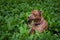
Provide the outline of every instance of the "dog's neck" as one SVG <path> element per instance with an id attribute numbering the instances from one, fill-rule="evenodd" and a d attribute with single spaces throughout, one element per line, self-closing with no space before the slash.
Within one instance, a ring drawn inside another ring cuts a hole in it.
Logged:
<path id="1" fill-rule="evenodd" d="M 43 21 L 42 23 L 43 18 L 39 19 L 34 20 L 34 24 L 37 25 L 39 25 L 43 23 Z"/>
<path id="2" fill-rule="evenodd" d="M 36 19 L 33 21 L 38 23 L 42 21 L 43 19 L 42 15 L 40 19 Z"/>

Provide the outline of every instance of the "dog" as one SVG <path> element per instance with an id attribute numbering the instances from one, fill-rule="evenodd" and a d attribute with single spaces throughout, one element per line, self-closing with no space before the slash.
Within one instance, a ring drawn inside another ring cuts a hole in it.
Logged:
<path id="1" fill-rule="evenodd" d="M 28 25 L 30 25 L 29 35 L 30 34 L 34 33 L 35 29 L 36 30 L 40 33 L 45 32 L 43 31 L 48 29 L 48 23 L 42 16 L 42 12 L 38 10 L 34 10 L 32 11 L 30 16 L 28 16 Z"/>

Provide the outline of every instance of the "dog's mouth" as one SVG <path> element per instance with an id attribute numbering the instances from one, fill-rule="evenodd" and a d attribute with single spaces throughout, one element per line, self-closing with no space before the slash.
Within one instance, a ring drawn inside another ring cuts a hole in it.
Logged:
<path id="1" fill-rule="evenodd" d="M 33 21 L 36 22 L 41 21 L 41 19 L 28 19 L 27 22 L 30 23 Z"/>
<path id="2" fill-rule="evenodd" d="M 34 20 L 28 20 L 28 24 L 29 24 L 33 22 L 34 22 L 34 25 L 36 26 L 40 25 L 40 22 L 37 23 L 36 21 L 35 23 Z"/>
<path id="3" fill-rule="evenodd" d="M 30 20 L 26 21 L 29 23 L 32 21 Z"/>
<path id="4" fill-rule="evenodd" d="M 28 19 L 27 21 L 28 23 L 29 24 L 33 21 Z"/>

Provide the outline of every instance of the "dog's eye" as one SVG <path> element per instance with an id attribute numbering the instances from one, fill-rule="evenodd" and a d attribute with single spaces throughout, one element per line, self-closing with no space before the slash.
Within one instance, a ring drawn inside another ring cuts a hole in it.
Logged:
<path id="1" fill-rule="evenodd" d="M 35 16 L 37 16 L 36 14 Z"/>
<path id="2" fill-rule="evenodd" d="M 32 14 L 36 17 L 38 15 L 34 14 Z"/>

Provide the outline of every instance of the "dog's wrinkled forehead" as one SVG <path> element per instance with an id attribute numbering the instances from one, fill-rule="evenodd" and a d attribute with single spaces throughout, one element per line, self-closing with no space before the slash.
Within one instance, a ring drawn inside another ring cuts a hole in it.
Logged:
<path id="1" fill-rule="evenodd" d="M 32 13 L 33 14 L 38 15 L 36 14 L 41 14 L 41 11 L 37 10 L 33 10 Z"/>

